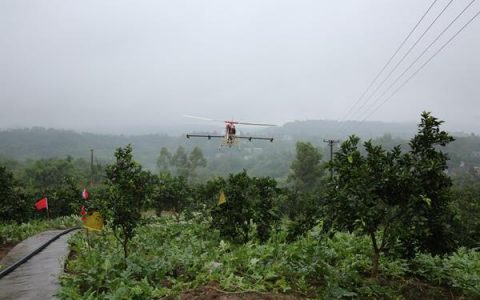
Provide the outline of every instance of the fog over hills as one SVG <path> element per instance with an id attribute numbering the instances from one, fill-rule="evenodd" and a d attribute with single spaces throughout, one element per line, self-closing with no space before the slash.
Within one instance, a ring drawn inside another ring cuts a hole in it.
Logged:
<path id="1" fill-rule="evenodd" d="M 48 129 L 39 127 L 19 129 L 6 129 L 0 130 L 0 155 L 7 158 L 21 160 L 72 156 L 86 159 L 90 159 L 90 149 L 94 149 L 96 159 L 107 161 L 111 159 L 115 149 L 130 143 L 134 146 L 135 155 L 137 159 L 151 168 L 155 168 L 156 159 L 161 147 L 166 147 L 173 152 L 180 145 L 188 150 L 196 146 L 200 147 L 206 156 L 214 156 L 221 152 L 241 156 L 252 149 L 262 149 L 266 151 L 284 151 L 293 152 L 296 141 L 309 141 L 319 147 L 327 149 L 323 139 L 345 139 L 351 132 L 352 128 L 363 139 L 380 138 L 386 135 L 389 139 L 393 139 L 391 142 L 408 140 L 415 135 L 417 124 L 413 123 L 365 122 L 360 124 L 356 122 L 349 122 L 341 123 L 336 121 L 322 120 L 293 121 L 282 126 L 274 127 L 237 126 L 240 135 L 249 135 L 273 137 L 275 142 L 256 141 L 252 142 L 242 141 L 238 146 L 219 150 L 221 139 L 189 139 L 185 138 L 185 133 L 206 133 L 223 135 L 224 131 L 223 123 L 214 124 L 207 122 L 192 122 L 183 126 L 173 127 L 166 130 L 160 128 L 148 134 L 126 135 L 118 135 L 95 133 L 81 133 L 71 130 Z M 452 132 L 454 136 L 468 136 L 469 134 Z"/>

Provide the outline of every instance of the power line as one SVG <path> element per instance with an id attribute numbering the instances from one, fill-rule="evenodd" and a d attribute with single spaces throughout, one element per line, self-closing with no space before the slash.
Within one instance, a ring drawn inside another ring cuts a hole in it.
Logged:
<path id="1" fill-rule="evenodd" d="M 476 0 L 472 0 L 441 32 L 423 51 L 400 75 L 393 81 L 393 83 L 388 86 L 381 95 L 376 98 L 369 108 L 366 109 L 362 114 L 366 113 L 367 117 L 363 119 L 355 126 L 351 127 L 347 126 L 347 127 L 343 129 L 342 133 L 357 127 L 361 125 L 371 114 L 369 112 L 387 93 L 415 64 L 439 39 L 463 14 Z M 378 108 L 374 110 L 376 111 L 378 109 Z"/>
<path id="2" fill-rule="evenodd" d="M 353 110 L 358 103 L 360 102 L 380 76 L 385 70 L 395 57 L 403 46 L 420 24 L 438 0 L 434 0 L 427 10 L 422 16 L 420 19 L 415 25 L 397 48 L 396 50 L 386 63 L 384 65 L 367 88 L 363 93 L 350 108 L 349 110 L 340 121 L 341 122 L 345 120 Z"/>
<path id="3" fill-rule="evenodd" d="M 374 113 L 389 100 L 398 93 L 399 90 L 401 89 L 415 76 L 434 58 L 453 40 L 475 19 L 480 15 L 480 11 L 478 11 L 475 15 L 466 22 L 455 34 L 436 51 L 430 58 L 426 61 L 413 73 L 389 96 L 382 102 L 372 111 L 359 123 L 357 127 L 361 125 L 366 119 Z M 475 0 L 471 1 L 474 2 Z"/>
<path id="4" fill-rule="evenodd" d="M 448 25 L 422 52 L 401 74 L 396 78 L 394 82 L 388 86 L 386 90 L 378 97 L 372 105 L 371 108 L 375 106 L 380 99 L 402 78 L 423 56 L 440 38 L 463 14 L 476 0 L 472 0 L 451 22 Z M 364 112 L 368 112 L 369 109 L 368 109 Z"/>
<path id="5" fill-rule="evenodd" d="M 388 74 L 383 80 L 375 89 L 373 92 L 367 99 L 358 109 L 357 111 L 359 111 L 365 107 L 365 106 L 373 97 L 383 86 L 385 83 L 398 68 L 400 65 L 417 45 L 423 38 L 428 32 L 431 28 L 436 22 L 443 14 L 451 4 L 454 0 L 450 0 L 447 4 L 440 12 L 436 17 L 424 31 L 421 35 L 402 57 Z"/>

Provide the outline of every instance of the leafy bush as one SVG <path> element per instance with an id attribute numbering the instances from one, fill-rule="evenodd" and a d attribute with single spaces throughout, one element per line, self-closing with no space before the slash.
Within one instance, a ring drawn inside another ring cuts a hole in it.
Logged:
<path id="1" fill-rule="evenodd" d="M 269 237 L 272 225 L 280 219 L 274 209 L 274 200 L 277 193 L 276 181 L 274 179 L 250 177 L 244 171 L 236 175 L 231 175 L 226 182 L 224 182 L 223 190 L 226 196 L 226 203 L 216 206 L 212 211 L 212 226 L 220 231 L 220 235 L 224 238 L 241 243 L 245 243 L 252 237 L 249 235 L 251 223 L 255 223 L 257 237 L 262 241 L 266 241 Z"/>
<path id="2" fill-rule="evenodd" d="M 288 216 L 291 221 L 288 228 L 289 233 L 288 240 L 292 241 L 306 233 L 320 222 L 321 210 L 321 196 L 317 193 L 290 193 L 288 199 L 289 212 Z"/>
<path id="3" fill-rule="evenodd" d="M 163 211 L 168 210 L 178 212 L 191 205 L 191 189 L 184 177 L 175 177 L 167 173 L 161 173 L 155 180 L 154 189 L 151 202 L 152 202 L 151 206 L 156 209 L 158 216 Z"/>
<path id="4" fill-rule="evenodd" d="M 433 256 L 429 254 L 418 254 L 412 262 L 412 271 L 415 275 L 425 279 L 434 284 L 442 284 L 465 291 L 466 294 L 475 298 L 480 297 L 480 251 L 471 249 L 461 248 L 449 256 L 442 257 L 438 256 Z"/>
<path id="5" fill-rule="evenodd" d="M 455 228 L 455 237 L 460 245 L 471 248 L 476 247 L 480 247 L 480 197 L 480 183 L 477 177 L 471 175 L 469 176 L 465 176 L 466 178 L 457 179 L 456 183 L 453 187 L 451 193 L 452 202 L 451 203 L 451 208 L 455 215 L 454 230 Z M 457 183 L 462 179 L 464 182 Z"/>
<path id="6" fill-rule="evenodd" d="M 47 192 L 48 201 L 49 205 L 49 215 L 52 217 L 57 217 L 66 215 L 70 215 L 74 214 L 79 213 L 81 204 L 85 201 L 81 197 L 81 191 L 72 177 L 67 178 L 63 178 L 58 185 Z"/>

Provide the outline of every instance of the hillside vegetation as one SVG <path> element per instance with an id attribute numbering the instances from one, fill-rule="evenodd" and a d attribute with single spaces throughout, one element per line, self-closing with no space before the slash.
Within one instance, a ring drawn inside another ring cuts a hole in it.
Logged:
<path id="1" fill-rule="evenodd" d="M 204 179 L 214 175 L 224 176 L 247 169 L 250 174 L 257 176 L 269 176 L 279 179 L 288 177 L 289 166 L 295 154 L 295 145 L 297 141 L 310 142 L 321 150 L 324 161 L 329 158 L 329 149 L 323 140 L 329 138 L 346 140 L 346 136 L 340 136 L 340 123 L 335 121 L 294 121 L 279 127 L 255 131 L 256 135 L 275 137 L 274 143 L 260 141 L 252 142 L 244 141 L 234 148 L 219 148 L 221 140 L 187 139 L 183 136 L 170 136 L 163 134 L 135 135 L 131 136 L 82 133 L 72 131 L 40 128 L 0 130 L 0 163 L 7 164 L 11 161 L 23 162 L 30 160 L 71 157 L 90 161 L 90 149 L 94 150 L 94 163 L 104 164 L 113 160 L 113 153 L 116 148 L 131 144 L 135 149 L 136 159 L 149 170 L 157 171 L 157 160 L 163 147 L 173 154 L 181 147 L 188 153 L 196 147 L 200 147 L 208 163 L 201 174 Z M 408 138 L 416 132 L 414 124 L 366 122 L 358 128 L 358 136 L 364 140 L 372 138 L 374 142 L 388 148 L 401 144 L 403 150 L 408 149 Z M 445 148 L 450 157 L 449 170 L 467 171 L 475 166 L 480 166 L 480 136 L 460 134 L 453 136 L 457 139 Z M 217 134 L 222 134 L 222 129 L 219 125 Z"/>
<path id="2" fill-rule="evenodd" d="M 45 211 L 34 211 L 33 204 L 41 197 L 48 196 L 51 218 L 78 213 L 82 204 L 88 213 L 99 212 L 105 219 L 105 230 L 96 234 L 79 233 L 71 239 L 71 252 L 59 296 L 65 299 L 154 299 L 179 296 L 185 299 L 223 297 L 228 299 L 377 298 L 415 299 L 480 298 L 480 175 L 473 166 L 449 168 L 449 156 L 445 151 L 457 141 L 441 127 L 443 122 L 424 112 L 415 134 L 406 142 L 387 135 L 376 141 L 362 141 L 358 136 L 351 136 L 340 144 L 331 161 L 326 162 L 324 152 L 309 141 L 296 141 L 289 160 L 283 158 L 282 165 L 286 170 L 282 176 L 260 176 L 244 170 L 214 177 L 208 166 L 214 163 L 200 147 L 171 149 L 165 146 L 159 147 L 153 173 L 134 158 L 134 145 L 118 147 L 109 161 L 95 163 L 92 168 L 86 159 L 69 157 L 22 161 L 8 160 L 0 167 L 1 225 L 12 237 L 19 224 L 46 219 Z M 270 172 L 276 164 L 260 157 L 250 159 L 265 168 L 271 162 Z M 88 188 L 90 195 L 87 201 L 81 199 L 82 188 Z M 232 158 L 246 150 L 241 148 L 228 153 Z M 465 137 L 470 143 L 478 137 Z"/>

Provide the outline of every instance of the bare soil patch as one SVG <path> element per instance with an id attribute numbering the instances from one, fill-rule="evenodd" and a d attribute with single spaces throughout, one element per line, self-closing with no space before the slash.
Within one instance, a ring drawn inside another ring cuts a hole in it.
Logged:
<path id="1" fill-rule="evenodd" d="M 434 286 L 424 282 L 414 279 L 410 279 L 403 283 L 400 290 L 402 295 L 407 299 L 415 299 L 422 300 L 439 299 L 450 300 L 463 299 L 467 299 L 461 292 L 448 287 L 440 286 Z"/>
<path id="2" fill-rule="evenodd" d="M 192 299 L 201 300 L 213 299 L 220 300 L 282 300 L 305 299 L 305 298 L 299 295 L 288 295 L 284 294 L 272 293 L 264 292 L 266 293 L 252 292 L 231 292 L 225 291 L 220 288 L 219 284 L 215 282 L 211 282 L 205 286 L 201 287 L 191 290 L 185 291 L 180 294 L 180 299 L 185 300 L 194 300 Z"/>
<path id="3" fill-rule="evenodd" d="M 6 244 L 0 245 L 0 260 L 7 255 L 10 250 L 17 244 L 15 243 L 8 243 Z"/>

